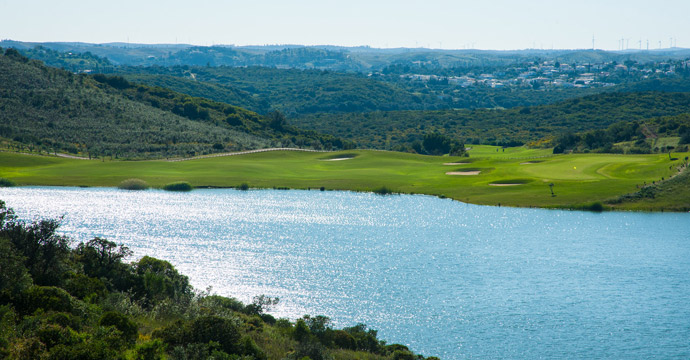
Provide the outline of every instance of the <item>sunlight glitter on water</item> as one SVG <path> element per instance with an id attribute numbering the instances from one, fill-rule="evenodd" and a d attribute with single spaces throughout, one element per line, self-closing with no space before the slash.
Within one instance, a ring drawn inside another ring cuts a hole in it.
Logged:
<path id="1" fill-rule="evenodd" d="M 337 326 L 350 326 L 361 321 L 379 330 L 380 338 L 409 345 L 415 351 L 448 359 L 477 358 L 560 358 L 614 358 L 690 358 L 687 342 L 690 330 L 690 214 L 591 213 L 486 207 L 421 196 L 382 196 L 352 192 L 196 190 L 184 194 L 159 191 L 130 192 L 113 189 L 44 188 L 0 188 L 0 197 L 23 218 L 31 219 L 65 217 L 61 231 L 81 242 L 99 236 L 128 245 L 138 257 L 149 255 L 168 260 L 200 290 L 213 285 L 213 292 L 249 302 L 254 295 L 263 294 L 282 298 L 273 314 L 293 318 L 306 314 L 331 316 Z"/>

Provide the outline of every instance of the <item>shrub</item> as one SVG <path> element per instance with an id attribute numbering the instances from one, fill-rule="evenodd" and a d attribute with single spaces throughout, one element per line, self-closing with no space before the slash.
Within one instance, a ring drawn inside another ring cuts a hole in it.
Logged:
<path id="1" fill-rule="evenodd" d="M 591 202 L 593 203 L 589 203 L 578 205 L 572 206 L 571 209 L 578 210 L 590 211 L 595 212 L 602 212 L 605 210 L 604 205 L 600 202 Z M 610 203 L 620 203 L 626 195 L 624 195 L 620 199 L 616 199 Z"/>
<path id="2" fill-rule="evenodd" d="M 90 360 L 113 359 L 117 358 L 117 354 L 109 345 L 106 341 L 95 339 L 92 340 L 75 344 L 68 346 L 60 344 L 60 345 L 55 346 L 51 351 L 49 359 L 71 359 Z"/>
<path id="3" fill-rule="evenodd" d="M 241 335 L 239 330 L 231 320 L 215 316 L 203 316 L 194 320 L 191 324 L 190 338 L 191 342 L 200 343 L 207 343 L 211 341 L 219 343 L 223 351 L 229 354 L 237 353 L 239 340 Z"/>
<path id="4" fill-rule="evenodd" d="M 286 318 L 279 318 L 281 319 L 277 319 L 275 325 L 277 328 L 286 329 L 291 329 L 292 327 L 292 323 Z"/>
<path id="5" fill-rule="evenodd" d="M 67 280 L 64 287 L 70 294 L 82 300 L 88 296 L 102 297 L 106 292 L 106 288 L 104 283 L 100 279 L 94 278 L 81 274 L 76 274 L 75 276 Z"/>
<path id="6" fill-rule="evenodd" d="M 251 337 L 245 335 L 240 341 L 241 352 L 243 355 L 250 356 L 257 360 L 266 360 L 267 357 L 263 350 L 259 347 L 257 345 Z"/>
<path id="7" fill-rule="evenodd" d="M 289 359 L 303 359 L 306 357 L 312 360 L 322 360 L 329 359 L 330 357 L 325 347 L 319 343 L 310 341 L 300 342 L 296 348 L 294 353 L 290 354 Z"/>
<path id="8" fill-rule="evenodd" d="M 40 327 L 36 332 L 37 335 L 41 342 L 49 349 L 57 345 L 73 345 L 79 341 L 77 334 L 72 330 L 68 328 L 64 328 L 58 325 L 46 324 Z"/>
<path id="9" fill-rule="evenodd" d="M 169 191 L 190 191 L 194 188 L 192 186 L 189 182 L 183 181 L 179 181 L 181 182 L 175 182 L 167 184 L 164 186 L 164 190 Z"/>
<path id="10" fill-rule="evenodd" d="M 38 338 L 34 337 L 28 338 L 23 338 L 16 341 L 9 350 L 10 356 L 9 358 L 20 359 L 38 359 L 45 358 L 46 352 L 46 347 Z"/>
<path id="11" fill-rule="evenodd" d="M 398 350 L 393 353 L 393 360 L 415 360 L 417 357 L 415 355 L 408 351 L 400 350 Z"/>
<path id="12" fill-rule="evenodd" d="M 36 309 L 41 309 L 48 311 L 66 312 L 70 313 L 74 310 L 72 297 L 68 292 L 60 288 L 49 286 L 32 286 L 25 292 L 23 304 L 26 313 L 33 313 Z"/>
<path id="13" fill-rule="evenodd" d="M 237 188 L 238 190 L 242 190 L 244 191 L 249 190 L 249 185 L 247 183 L 244 183 L 240 184 Z"/>
<path id="14" fill-rule="evenodd" d="M 603 206 L 601 202 L 594 202 L 588 205 L 588 210 L 595 212 L 601 212 L 604 210 Z"/>
<path id="15" fill-rule="evenodd" d="M 244 304 L 235 298 L 225 297 L 217 295 L 211 295 L 203 298 L 199 301 L 201 305 L 207 309 L 212 313 L 217 314 L 226 312 L 231 311 L 240 312 L 245 308 Z"/>
<path id="16" fill-rule="evenodd" d="M 300 342 L 301 342 L 309 338 L 311 334 L 309 328 L 303 319 L 299 319 L 295 324 L 295 326 L 293 334 L 294 339 Z"/>
<path id="17" fill-rule="evenodd" d="M 138 328 L 137 324 L 130 320 L 127 316 L 117 312 L 112 311 L 104 313 L 99 322 L 99 326 L 113 326 L 122 333 L 123 337 L 126 341 L 130 343 L 134 343 L 137 337 L 138 333 Z"/>
<path id="18" fill-rule="evenodd" d="M 46 316 L 44 320 L 46 324 L 58 325 L 64 328 L 71 327 L 72 329 L 79 330 L 81 324 L 79 323 L 79 319 L 70 314 L 62 312 L 54 312 L 56 313 L 51 313 Z"/>
<path id="19" fill-rule="evenodd" d="M 132 179 L 127 179 L 122 181 L 118 186 L 119 189 L 126 190 L 145 190 L 149 188 L 149 187 L 148 183 L 143 180 L 134 178 L 130 178 Z"/>
<path id="20" fill-rule="evenodd" d="M 335 330 L 333 334 L 333 341 L 336 346 L 340 348 L 354 350 L 356 349 L 356 341 L 352 335 L 343 330 Z"/>
<path id="21" fill-rule="evenodd" d="M 145 295 L 148 300 L 153 303 L 159 302 L 166 298 L 179 300 L 191 297 L 192 290 L 187 277 L 178 273 L 178 272 L 169 262 L 147 256 L 145 256 L 134 264 L 136 275 L 140 277 L 141 281 L 141 288 L 139 289 L 139 294 Z"/>
<path id="22" fill-rule="evenodd" d="M 270 325 L 272 325 L 276 324 L 277 319 L 276 321 L 275 317 L 269 314 L 261 314 L 260 316 L 262 320 L 266 323 Z"/>
<path id="23" fill-rule="evenodd" d="M 156 340 L 146 342 L 141 344 L 136 347 L 135 354 L 135 360 L 154 360 L 163 359 L 164 348 L 164 344 L 160 340 L 156 339 Z"/>
<path id="24" fill-rule="evenodd" d="M 393 191 L 389 188 L 385 186 L 383 186 L 373 190 L 374 193 L 380 195 L 388 195 L 393 193 Z"/>
<path id="25" fill-rule="evenodd" d="M 16 183 L 11 180 L 4 178 L 0 178 L 0 187 L 11 187 L 16 186 Z"/>

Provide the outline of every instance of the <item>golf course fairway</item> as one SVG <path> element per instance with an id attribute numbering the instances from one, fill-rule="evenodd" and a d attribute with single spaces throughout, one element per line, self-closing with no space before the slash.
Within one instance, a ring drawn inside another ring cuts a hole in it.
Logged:
<path id="1" fill-rule="evenodd" d="M 469 157 L 428 156 L 385 151 L 353 150 L 334 152 L 271 151 L 231 156 L 222 156 L 180 161 L 154 160 L 147 161 L 85 160 L 0 152 L 0 176 L 21 185 L 82 186 L 116 187 L 122 180 L 133 178 L 142 179 L 153 187 L 161 188 L 166 184 L 177 181 L 186 181 L 197 187 L 236 187 L 246 183 L 252 188 L 277 188 L 375 191 L 383 187 L 397 193 L 436 195 L 476 204 L 530 207 L 578 208 L 594 202 L 604 202 L 622 195 L 636 192 L 645 184 L 657 183 L 678 173 L 688 153 L 636 155 L 597 154 L 575 154 L 553 155 L 549 149 L 501 148 L 489 146 L 472 146 Z M 627 206 L 623 204 L 615 207 L 654 210 L 654 206 Z M 675 208 L 682 209 L 687 200 L 681 196 Z"/>

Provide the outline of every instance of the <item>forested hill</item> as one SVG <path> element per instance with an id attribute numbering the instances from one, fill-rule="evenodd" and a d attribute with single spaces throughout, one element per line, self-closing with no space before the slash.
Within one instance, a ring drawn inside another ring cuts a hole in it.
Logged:
<path id="1" fill-rule="evenodd" d="M 414 148 L 415 144 L 422 141 L 424 134 L 437 132 L 467 144 L 482 143 L 504 145 L 517 145 L 569 133 L 603 129 L 616 122 L 642 120 L 657 117 L 690 113 L 690 93 L 648 92 L 599 94 L 560 102 L 555 104 L 499 110 L 480 109 L 474 110 L 410 111 L 376 112 L 361 114 L 317 114 L 290 120 L 297 126 L 315 130 L 354 141 L 363 147 L 406 151 Z"/>
<path id="2" fill-rule="evenodd" d="M 196 96 L 209 96 L 218 101 L 233 101 L 238 100 L 253 110 L 259 112 L 278 110 L 290 117 L 297 115 L 324 112 L 359 112 L 401 110 L 417 110 L 447 108 L 447 104 L 432 95 L 418 93 L 414 94 L 400 88 L 394 84 L 378 81 L 361 74 L 343 73 L 315 70 L 280 69 L 264 67 L 202 67 L 177 66 L 169 68 L 155 67 L 120 67 L 117 71 L 131 81 L 152 85 L 167 86 L 174 90 Z M 194 81 L 173 80 L 169 75 Z M 251 94 L 252 98 L 248 98 L 246 94 Z"/>
<path id="3" fill-rule="evenodd" d="M 647 91 L 688 92 L 690 87 L 688 63 L 682 61 L 638 64 L 629 59 L 624 62 L 633 68 L 629 71 L 616 71 L 614 63 L 598 64 L 601 69 L 595 75 L 594 85 L 581 87 L 576 83 L 584 70 L 558 70 L 559 86 L 550 83 L 555 77 L 546 63 L 479 65 L 473 66 L 445 67 L 434 61 L 426 62 L 415 56 L 368 75 L 357 72 L 338 72 L 318 70 L 307 70 L 297 64 L 290 66 L 277 62 L 234 64 L 239 67 L 218 66 L 220 62 L 195 59 L 204 54 L 215 57 L 235 54 L 238 59 L 259 54 L 259 49 L 240 50 L 224 47 L 219 48 L 176 50 L 168 56 L 190 57 L 189 61 L 167 63 L 165 67 L 145 62 L 148 66 L 113 65 L 107 58 L 97 56 L 90 52 L 58 51 L 43 46 L 29 47 L 11 42 L 26 56 L 75 73 L 96 73 L 117 74 L 133 82 L 166 88 L 195 97 L 201 97 L 242 107 L 264 115 L 276 109 L 291 117 L 322 112 L 331 113 L 409 110 L 504 108 L 550 104 L 569 99 L 605 92 L 634 92 Z M 335 56 L 324 50 L 297 47 L 270 51 L 261 56 L 273 56 L 277 59 L 297 59 L 311 65 Z M 495 87 L 486 81 L 487 76 L 500 83 Z M 145 48 L 119 49 L 138 53 Z M 517 52 L 514 61 L 526 60 Z M 165 47 L 150 48 L 159 51 Z"/>
<path id="4" fill-rule="evenodd" d="M 134 85 L 119 77 L 76 75 L 66 71 L 45 66 L 39 61 L 27 59 L 12 48 L 0 53 L 0 137 L 23 144 L 31 149 L 49 152 L 67 152 L 89 156 L 106 156 L 134 158 L 173 156 L 188 156 L 217 152 L 272 147 L 293 146 L 324 148 L 339 148 L 345 146 L 340 140 L 310 131 L 304 131 L 287 125 L 283 116 L 277 112 L 265 117 L 244 109 L 223 103 L 189 96 L 158 87 Z"/>
<path id="5" fill-rule="evenodd" d="M 269 66 L 356 72 L 378 71 L 392 65 L 409 63 L 428 64 L 438 68 L 484 66 L 510 66 L 516 62 L 553 60 L 563 62 L 593 63 L 597 62 L 616 61 L 620 63 L 629 60 L 640 62 L 661 61 L 672 59 L 687 59 L 690 53 L 690 49 L 674 48 L 647 51 L 559 50 L 513 50 L 509 51 L 468 49 L 464 50 L 449 50 L 422 48 L 377 49 L 366 46 L 356 47 L 284 45 L 248 46 L 217 45 L 213 46 L 197 46 L 186 44 L 141 44 L 119 43 L 96 44 L 67 42 L 56 42 L 36 43 L 8 40 L 4 40 L 0 42 L 1 47 L 13 47 L 21 50 L 34 48 L 38 46 L 62 52 L 83 53 L 88 52 L 107 59 L 117 65 L 152 66 L 190 65 L 231 66 Z"/>

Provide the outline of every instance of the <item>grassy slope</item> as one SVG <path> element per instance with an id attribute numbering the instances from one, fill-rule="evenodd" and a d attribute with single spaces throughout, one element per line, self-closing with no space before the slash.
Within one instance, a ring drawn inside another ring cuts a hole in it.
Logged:
<path id="1" fill-rule="evenodd" d="M 142 179 L 157 187 L 173 181 L 183 180 L 191 182 L 194 186 L 233 187 L 245 182 L 254 187 L 318 188 L 367 191 L 385 186 L 397 192 L 437 195 L 477 204 L 520 206 L 563 207 L 608 199 L 636 191 L 636 185 L 657 181 L 673 173 L 669 167 L 680 161 L 669 161 L 668 155 L 623 155 L 585 154 L 550 156 L 546 150 L 508 149 L 505 153 L 488 146 L 474 146 L 470 158 L 433 157 L 391 152 L 365 151 L 348 151 L 347 154 L 357 154 L 354 159 L 339 161 L 322 161 L 339 153 L 271 152 L 177 162 L 155 161 L 126 162 L 122 161 L 107 162 L 51 158 L 4 153 L 0 153 L 0 175 L 24 185 L 116 186 L 122 180 L 133 177 Z M 476 176 L 448 176 L 445 172 L 476 168 L 483 172 Z M 497 187 L 488 185 L 495 182 L 524 184 L 516 186 Z M 472 161 L 465 165 L 442 165 L 454 161 Z M 554 183 L 555 196 L 551 196 L 549 183 Z M 542 162 L 530 164 L 522 164 L 530 160 Z M 640 209 L 650 208 L 644 204 L 636 207 Z"/>
<path id="2" fill-rule="evenodd" d="M 690 211 L 690 172 L 684 171 L 671 179 L 652 186 L 655 190 L 655 194 L 654 198 L 648 198 L 630 199 L 618 204 L 612 204 L 613 207 L 617 209 L 653 211 L 680 211 L 685 212 Z"/>

